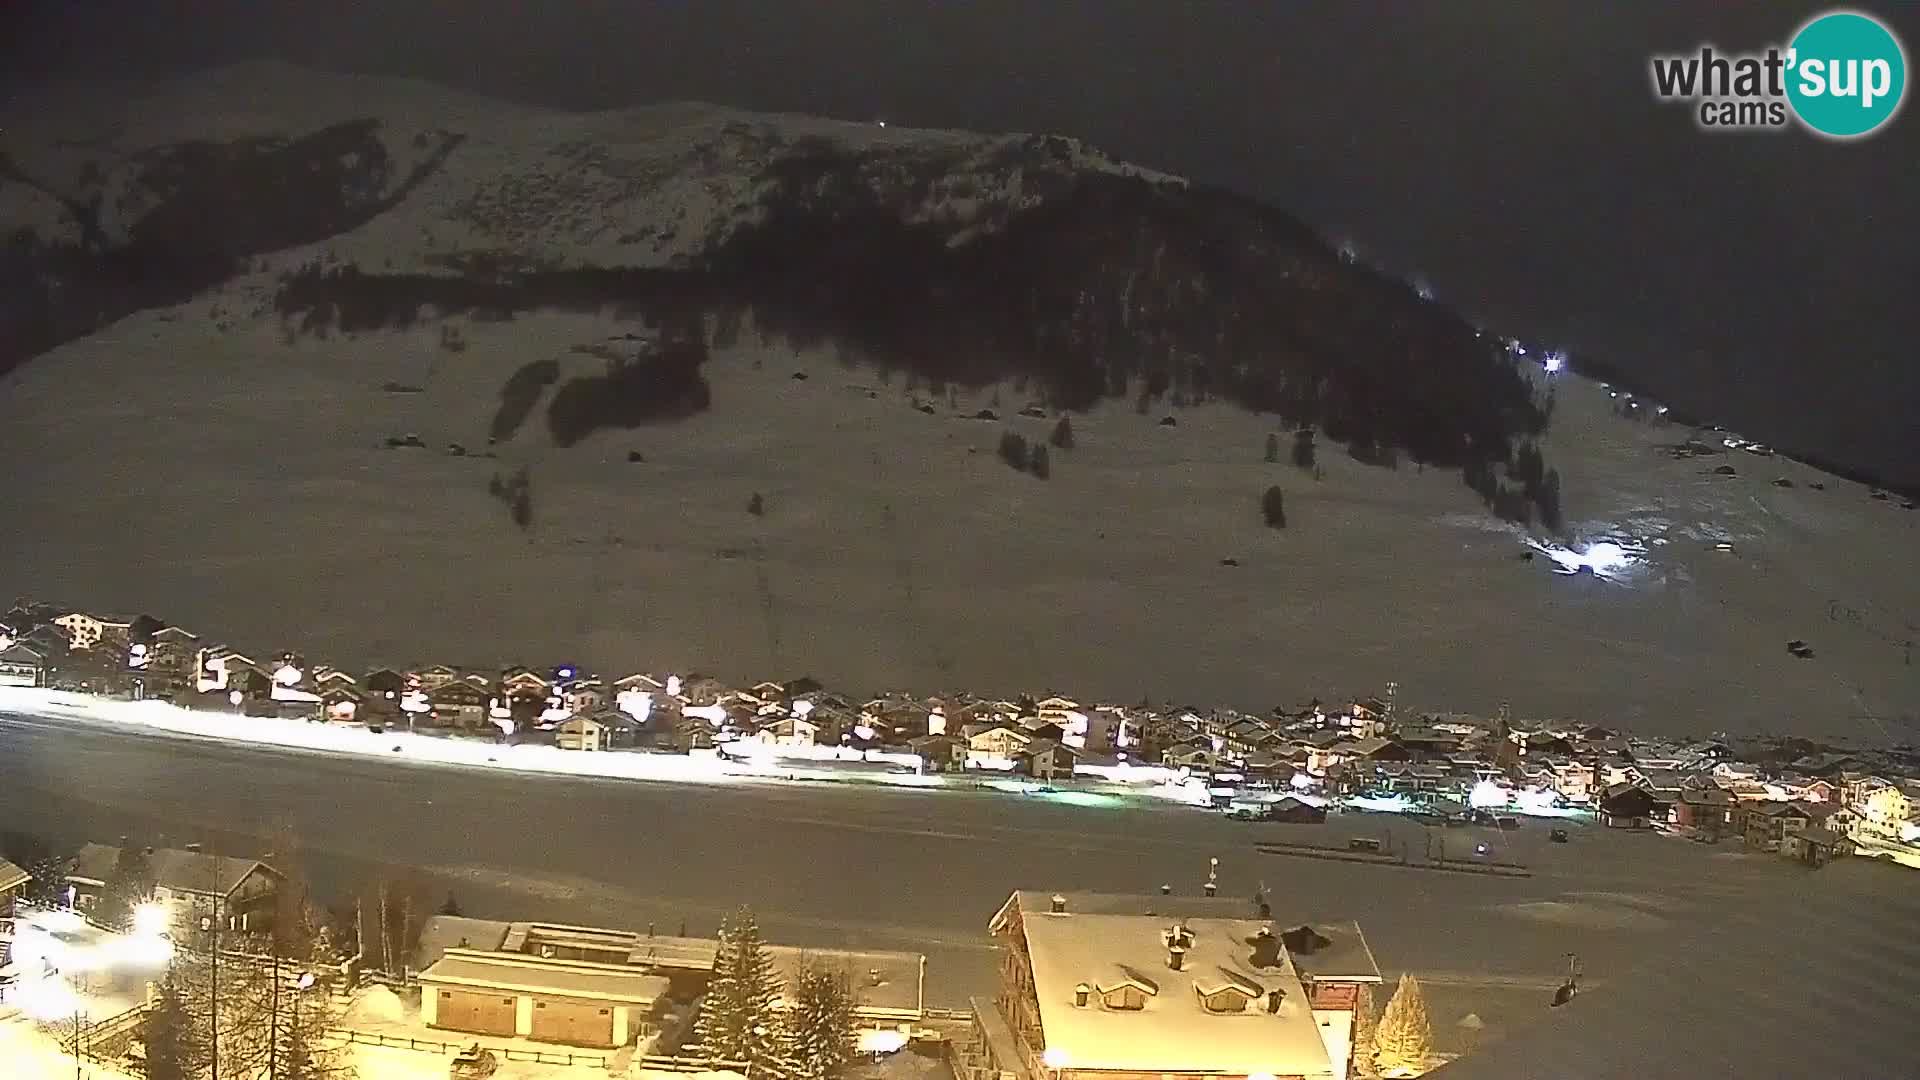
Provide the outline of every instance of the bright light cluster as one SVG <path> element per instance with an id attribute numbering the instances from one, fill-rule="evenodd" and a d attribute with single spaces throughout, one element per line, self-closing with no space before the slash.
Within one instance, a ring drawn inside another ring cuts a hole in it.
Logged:
<path id="1" fill-rule="evenodd" d="M 1575 549 L 1529 540 L 1528 545 L 1554 562 L 1559 572 L 1565 574 L 1575 574 L 1586 571 L 1602 577 L 1617 577 L 1639 564 L 1641 552 L 1614 541 L 1599 541 Z"/>

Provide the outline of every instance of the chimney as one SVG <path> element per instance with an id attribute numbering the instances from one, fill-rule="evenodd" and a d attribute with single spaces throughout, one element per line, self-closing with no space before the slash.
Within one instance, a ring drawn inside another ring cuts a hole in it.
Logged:
<path id="1" fill-rule="evenodd" d="M 1076 1007 L 1083 1008 L 1088 1006 L 1092 987 L 1085 983 L 1081 983 L 1076 986 L 1074 994 L 1074 1003 Z"/>
<path id="2" fill-rule="evenodd" d="M 1067 902 L 1064 896 L 1056 893 L 1051 897 L 1050 904 L 1050 912 L 1056 914 L 1066 913 L 1067 907 Z"/>
<path id="3" fill-rule="evenodd" d="M 1249 962 L 1252 967 L 1261 969 L 1281 966 L 1280 955 L 1280 940 L 1269 927 L 1262 926 L 1251 939 L 1252 952 Z"/>
<path id="4" fill-rule="evenodd" d="M 1162 896 L 1171 895 L 1172 890 L 1170 884 L 1162 884 L 1160 887 L 1160 892 Z"/>
<path id="5" fill-rule="evenodd" d="M 149 858 L 153 856 L 155 852 L 155 848 L 150 845 L 144 848 L 144 854 Z"/>
<path id="6" fill-rule="evenodd" d="M 1275 989 L 1267 991 L 1266 1004 L 1267 1012 L 1271 1014 L 1277 1014 L 1280 1009 L 1281 1002 L 1284 996 L 1284 990 Z"/>
<path id="7" fill-rule="evenodd" d="M 192 842 L 184 845 L 184 850 L 194 853 L 199 853 L 202 849 L 202 845 L 198 842 Z"/>
<path id="8" fill-rule="evenodd" d="M 880 969 L 876 968 L 870 968 L 868 972 L 869 985 L 873 987 L 878 987 L 882 985 L 882 981 Z"/>
<path id="9" fill-rule="evenodd" d="M 1170 969 L 1178 971 L 1183 969 L 1184 954 L 1187 950 L 1183 940 L 1177 938 L 1168 945 L 1168 965 Z"/>

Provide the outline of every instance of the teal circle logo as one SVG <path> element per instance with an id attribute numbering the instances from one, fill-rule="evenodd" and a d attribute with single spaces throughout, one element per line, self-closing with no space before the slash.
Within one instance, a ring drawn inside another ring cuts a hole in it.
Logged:
<path id="1" fill-rule="evenodd" d="M 1803 124 L 1818 134 L 1841 139 L 1863 136 L 1879 128 L 1896 114 L 1904 97 L 1906 66 L 1902 45 L 1884 25 L 1869 16 L 1849 11 L 1836 11 L 1816 17 L 1801 28 L 1790 44 L 1786 92 L 1791 106 Z"/>

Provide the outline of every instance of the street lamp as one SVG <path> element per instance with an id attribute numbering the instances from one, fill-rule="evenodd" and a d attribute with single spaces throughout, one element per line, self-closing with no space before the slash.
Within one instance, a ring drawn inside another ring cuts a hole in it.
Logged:
<path id="1" fill-rule="evenodd" d="M 212 915 L 202 915 L 199 921 L 201 931 L 210 935 L 212 944 L 210 956 L 211 964 L 209 1021 L 210 1030 L 209 1037 L 212 1080 L 219 1080 L 219 1011 L 220 1001 L 218 993 L 219 949 L 219 923 L 217 917 L 218 909 L 216 900 Z"/>
<path id="2" fill-rule="evenodd" d="M 276 1075 L 279 1027 L 279 1005 L 282 980 L 280 974 L 280 958 L 277 949 L 273 952 L 271 984 L 270 1025 L 268 1067 L 267 1073 L 269 1080 Z M 310 971 L 300 973 L 294 983 L 295 995 L 294 1002 L 296 1029 L 298 1024 L 299 994 L 308 990 L 315 984 L 315 975 Z"/>

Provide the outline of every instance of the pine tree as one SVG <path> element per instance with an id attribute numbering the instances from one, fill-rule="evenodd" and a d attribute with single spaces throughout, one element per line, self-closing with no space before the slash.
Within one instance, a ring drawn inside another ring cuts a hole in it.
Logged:
<path id="1" fill-rule="evenodd" d="M 1263 495 L 1261 503 L 1263 518 L 1268 526 L 1274 528 L 1285 528 L 1287 524 L 1284 507 L 1284 496 L 1278 486 L 1270 486 Z"/>
<path id="2" fill-rule="evenodd" d="M 1025 471 L 1029 466 L 1029 453 L 1026 440 L 1016 432 L 1009 431 L 1002 433 L 998 450 L 1000 456 L 1006 463 L 1017 470 Z"/>
<path id="3" fill-rule="evenodd" d="M 1313 428 L 1302 427 L 1296 431 L 1292 448 L 1291 459 L 1294 465 L 1301 468 L 1312 469 L 1316 462 L 1315 434 Z"/>
<path id="4" fill-rule="evenodd" d="M 1035 443 L 1031 449 L 1030 470 L 1035 477 L 1043 480 L 1050 478 L 1050 457 L 1046 444 Z"/>
<path id="5" fill-rule="evenodd" d="M 845 970 L 830 969 L 814 957 L 804 957 L 792 981 L 784 1021 L 786 1048 L 795 1080 L 838 1080 L 855 1060 L 854 1013 L 856 1002 L 851 980 Z"/>
<path id="6" fill-rule="evenodd" d="M 463 914 L 454 894 L 450 890 L 445 900 L 438 910 L 438 915 L 445 916 L 458 917 Z"/>
<path id="7" fill-rule="evenodd" d="M 763 495 L 755 491 L 751 496 L 747 506 L 747 511 L 750 515 L 757 516 L 763 516 L 765 511 Z"/>
<path id="8" fill-rule="evenodd" d="M 94 919 L 104 925 L 117 930 L 124 930 L 131 927 L 134 909 L 148 898 L 155 884 L 155 878 L 150 860 L 143 850 L 126 843 L 121 848 L 107 877 L 93 914 Z"/>
<path id="9" fill-rule="evenodd" d="M 717 1060 L 756 1066 L 783 1072 L 779 1018 L 772 1007 L 779 992 L 778 978 L 751 910 L 743 907 L 722 923 L 713 973 L 695 1025 L 693 1040 L 694 1054 Z"/>
<path id="10" fill-rule="evenodd" d="M 1352 1041 L 1351 1064 L 1348 1075 L 1361 1080 L 1372 1080 L 1380 1074 L 1376 1060 L 1378 1017 L 1376 1013 L 1373 991 L 1370 985 L 1362 984 L 1359 989 L 1356 1004 Z"/>
<path id="11" fill-rule="evenodd" d="M 1427 1008 L 1417 982 L 1410 974 L 1403 974 L 1393 997 L 1384 1011 L 1375 1034 L 1378 1064 L 1383 1073 L 1418 1072 L 1424 1069 L 1432 1047 L 1433 1031 Z"/>
<path id="12" fill-rule="evenodd" d="M 274 1058 L 272 1080 L 349 1080 L 357 1074 L 345 1047 L 328 1038 L 327 1031 L 331 1017 L 324 994 L 295 992 L 279 1020 L 279 1041 Z"/>
<path id="13" fill-rule="evenodd" d="M 1054 447 L 1064 449 L 1071 449 L 1074 445 L 1074 434 L 1068 417 L 1062 416 L 1053 431 L 1049 440 Z"/>
<path id="14" fill-rule="evenodd" d="M 180 987 L 170 970 L 159 986 L 153 1007 L 143 1019 L 140 1038 L 145 1051 L 146 1073 L 147 1080 L 191 1080 L 195 1072 L 195 1062 L 204 1057 L 204 1049 L 197 1044 L 196 1032 Z"/>
<path id="15" fill-rule="evenodd" d="M 275 828 L 271 842 L 272 864 L 283 876 L 274 898 L 275 909 L 271 933 L 273 951 L 283 958 L 302 960 L 310 955 L 322 918 L 312 898 L 311 888 L 306 875 L 298 836 L 291 826 L 283 823 Z"/>
<path id="16" fill-rule="evenodd" d="M 1547 469 L 1536 500 L 1542 523 L 1548 529 L 1557 532 L 1561 529 L 1564 523 L 1561 501 L 1561 483 L 1557 470 Z"/>
<path id="17" fill-rule="evenodd" d="M 1277 434 L 1271 432 L 1267 435 L 1265 443 L 1264 461 L 1269 464 L 1278 462 L 1280 453 L 1279 442 Z"/>

